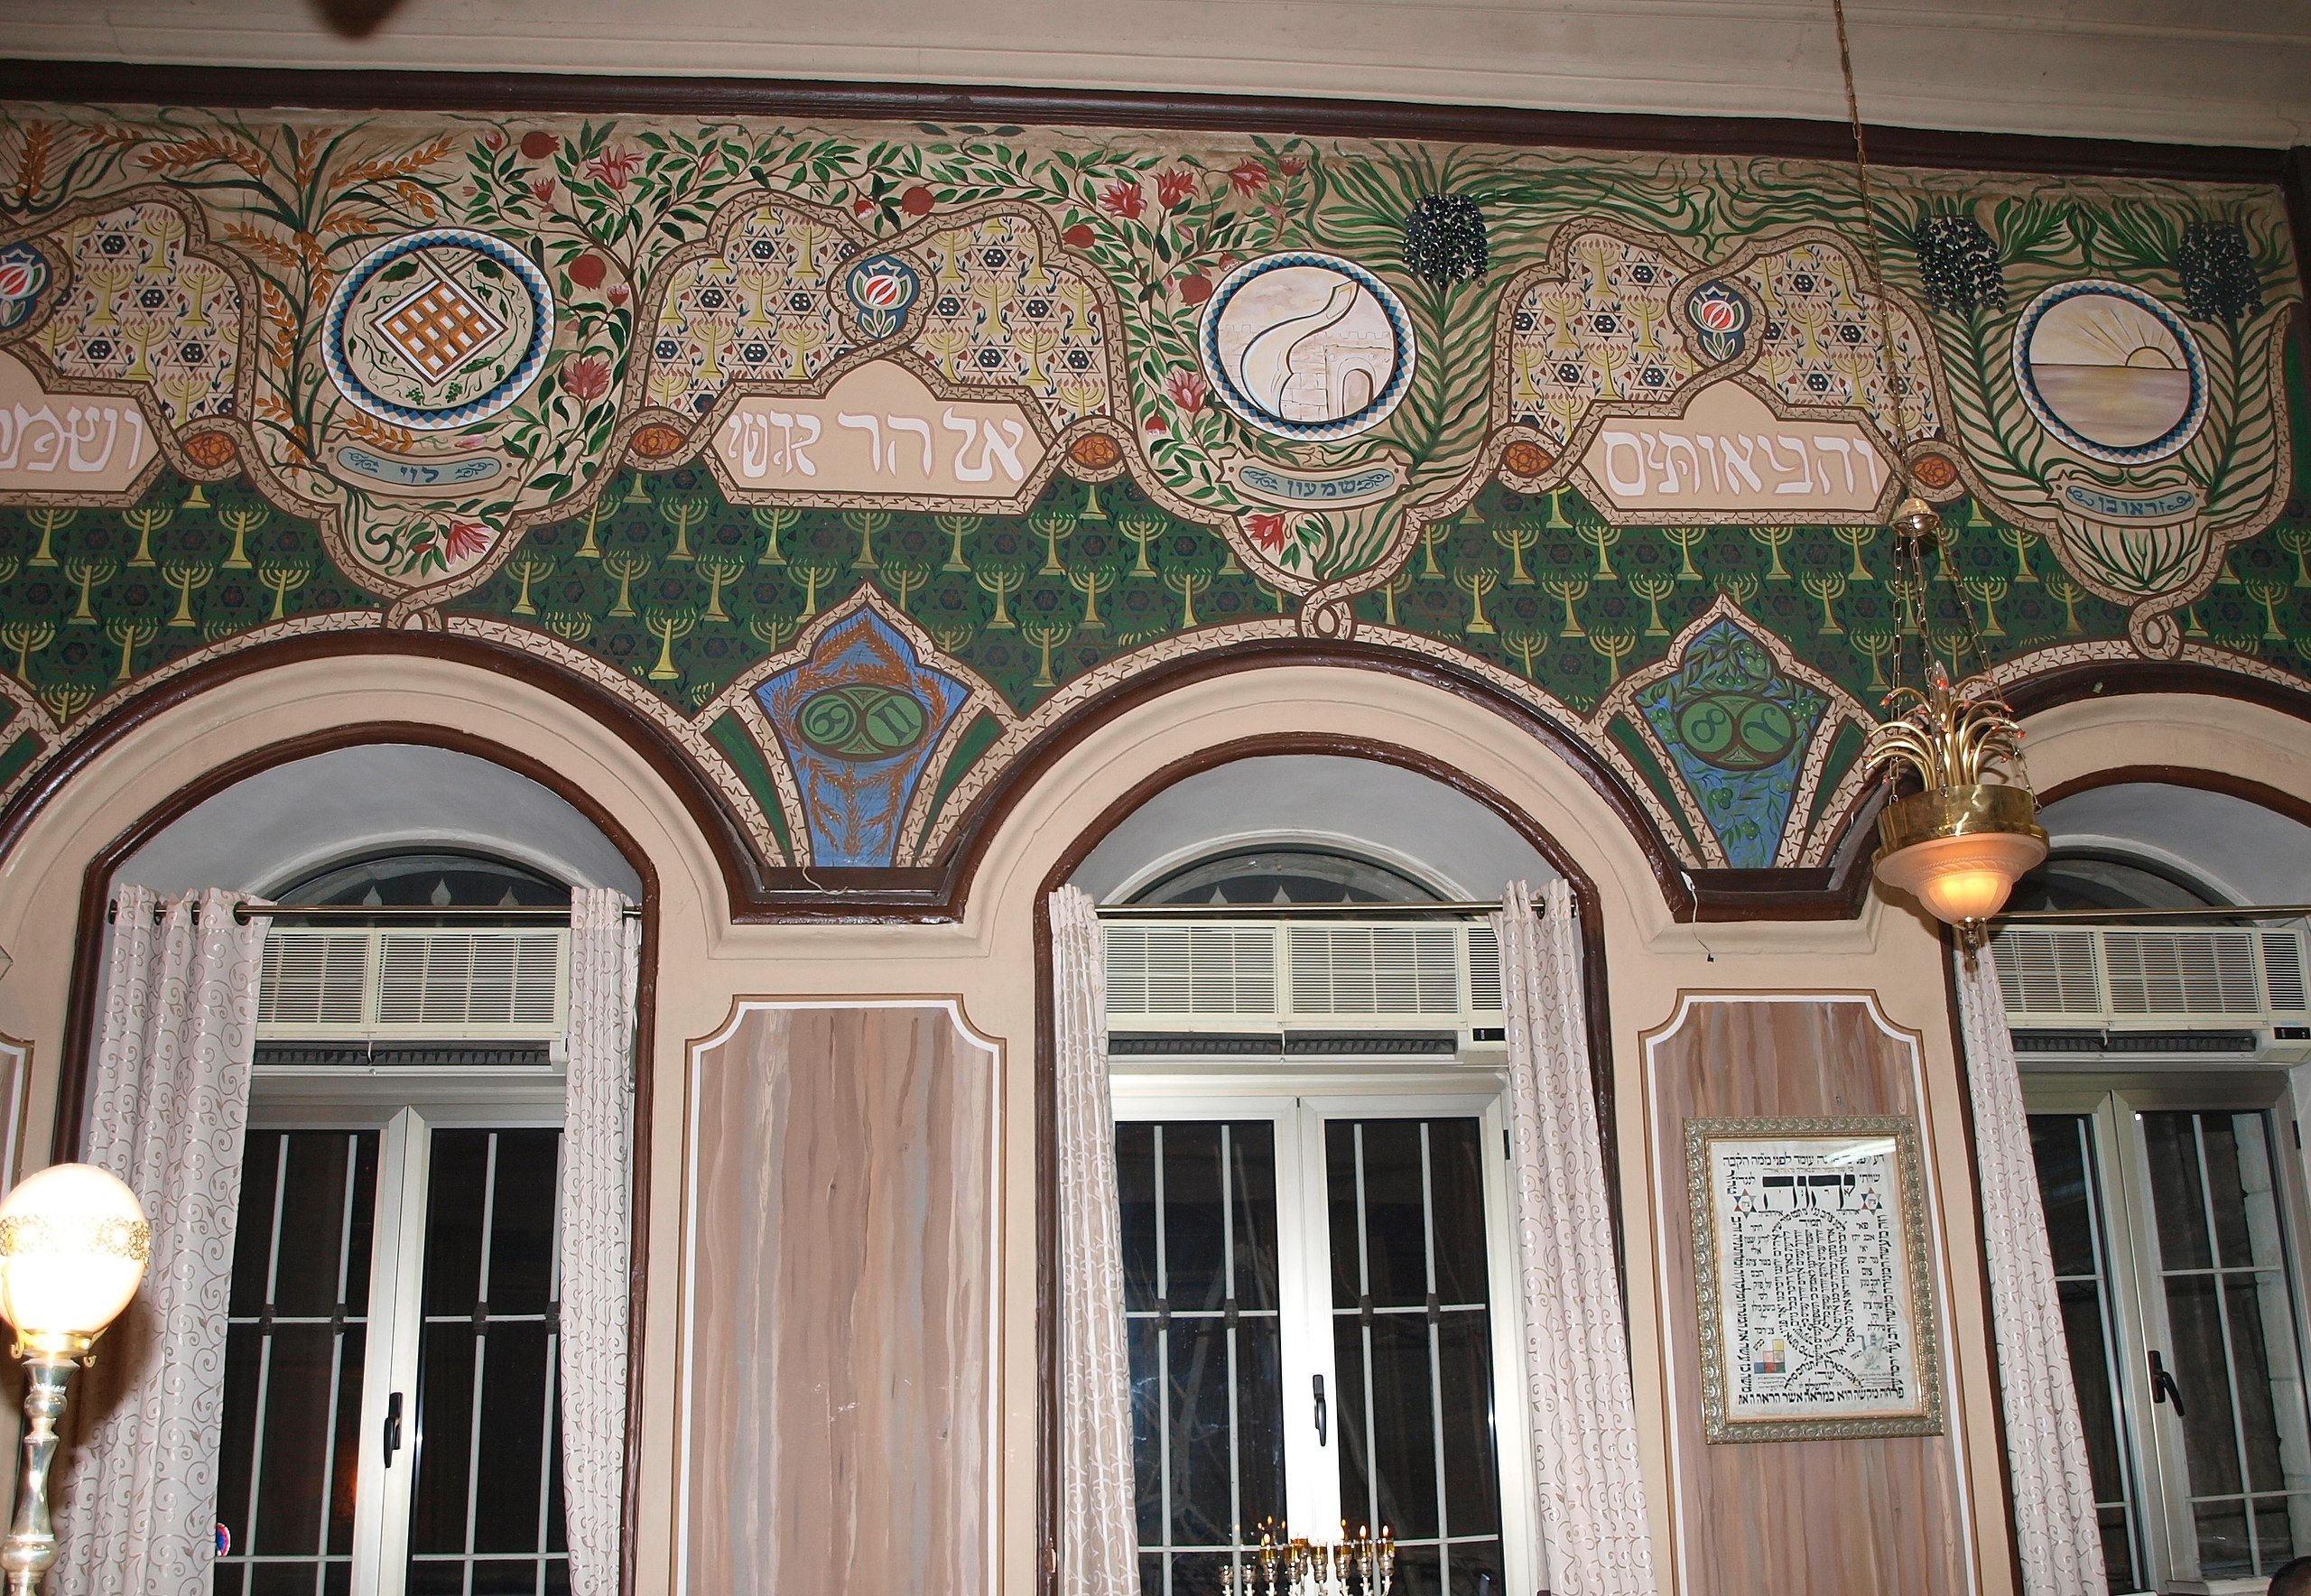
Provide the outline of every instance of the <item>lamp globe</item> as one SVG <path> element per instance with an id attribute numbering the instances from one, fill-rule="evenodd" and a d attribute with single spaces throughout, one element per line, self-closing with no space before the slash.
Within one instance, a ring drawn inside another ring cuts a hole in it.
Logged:
<path id="1" fill-rule="evenodd" d="M 135 1192 L 108 1171 L 86 1164 L 60 1164 L 45 1168 L 23 1181 L 0 1203 L 0 1311 L 24 1341 L 90 1341 L 109 1326 L 135 1295 L 149 1258 L 151 1230 Z"/>

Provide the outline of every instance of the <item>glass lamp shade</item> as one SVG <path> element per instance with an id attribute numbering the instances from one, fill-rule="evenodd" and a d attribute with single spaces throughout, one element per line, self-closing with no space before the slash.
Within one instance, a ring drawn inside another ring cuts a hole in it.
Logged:
<path id="1" fill-rule="evenodd" d="M 1879 821 L 1884 848 L 1876 859 L 1876 875 L 1886 886 L 1912 894 L 1936 919 L 1961 927 L 1987 919 L 2002 907 L 2019 877 L 2046 858 L 2048 849 L 2046 834 L 2035 823 L 2035 803 L 2028 788 L 1991 784 L 1970 787 L 1931 789 L 1889 803 Z"/>
<path id="2" fill-rule="evenodd" d="M 23 1180 L 0 1203 L 0 1311 L 22 1338 L 89 1340 L 103 1332 L 134 1296 L 149 1258 L 151 1231 L 137 1199 L 127 1186 L 106 1170 L 84 1163 L 52 1165 Z"/>

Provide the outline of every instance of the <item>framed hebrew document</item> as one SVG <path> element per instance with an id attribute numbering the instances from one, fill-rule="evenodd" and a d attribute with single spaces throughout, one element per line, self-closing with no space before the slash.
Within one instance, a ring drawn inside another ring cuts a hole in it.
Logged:
<path id="1" fill-rule="evenodd" d="M 1944 1424 L 1917 1136 L 1913 1121 L 1901 1118 L 1689 1119 L 1686 1145 L 1694 1235 L 1704 1429 L 1710 1443 L 1940 1434 Z"/>

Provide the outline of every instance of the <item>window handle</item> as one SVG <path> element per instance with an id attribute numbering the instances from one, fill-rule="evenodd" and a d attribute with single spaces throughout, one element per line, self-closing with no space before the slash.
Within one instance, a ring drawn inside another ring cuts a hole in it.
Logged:
<path id="1" fill-rule="evenodd" d="M 1320 1373 L 1313 1377 L 1314 1412 L 1314 1422 L 1320 1446 L 1327 1444 L 1327 1408 L 1323 1378 Z"/>
<path id="2" fill-rule="evenodd" d="M 2186 1411 L 2179 1388 L 2172 1375 L 2165 1366 L 2160 1353 L 2155 1350 L 2149 1352 L 2149 1367 L 2154 1403 L 2169 1402 L 2174 1406 L 2178 1418 L 2186 1416 Z"/>
<path id="3" fill-rule="evenodd" d="M 383 1427 L 383 1448 L 385 1466 L 390 1468 L 394 1455 L 403 1446 L 403 1422 L 404 1393 L 395 1390 L 389 1395 L 387 1409 Z"/>

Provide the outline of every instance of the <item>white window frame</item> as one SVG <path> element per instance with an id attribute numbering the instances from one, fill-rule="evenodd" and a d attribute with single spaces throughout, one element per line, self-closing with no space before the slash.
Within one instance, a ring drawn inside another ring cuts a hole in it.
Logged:
<path id="1" fill-rule="evenodd" d="M 1543 1558 L 1524 1364 L 1524 1329 L 1506 1139 L 1506 1081 L 1499 1071 L 1440 1061 L 1425 1068 L 1270 1067 L 1189 1071 L 1124 1059 L 1110 1063 L 1111 1113 L 1115 1122 L 1267 1119 L 1276 1126 L 1279 1319 L 1287 1519 L 1296 1533 L 1324 1538 L 1341 1521 L 1337 1406 L 1340 1386 L 1334 1365 L 1323 1122 L 1329 1118 L 1477 1118 L 1483 1147 L 1503 1146 L 1502 1158 L 1482 1157 L 1493 1372 L 1493 1415 L 1506 1587 L 1510 1591 L 1540 1589 Z M 1316 1442 L 1313 1378 L 1322 1376 L 1330 1409 L 1323 1445 Z"/>
<path id="2" fill-rule="evenodd" d="M 2272 1067 L 2211 1070 L 2202 1063 L 2107 1074 L 2033 1070 L 2026 1061 L 2022 1073 L 2027 1112 L 2086 1116 L 2093 1130 L 2097 1203 L 2111 1282 L 2121 1457 L 2133 1489 L 2149 1589 L 2200 1596 L 2258 1596 L 2265 1578 L 2199 1578 L 2196 1533 L 2189 1497 L 2183 1432 L 2171 1405 L 2153 1402 L 2147 1357 L 2153 1349 L 2171 1356 L 2173 1345 L 2159 1276 L 2156 1222 L 2137 1120 L 2150 1111 L 2258 1112 L 2268 1115 L 2273 1136 L 2272 1165 L 2282 1211 L 2285 1255 L 2299 1355 L 2311 1376 L 2311 1202 L 2290 1078 L 2311 1072 Z"/>
<path id="3" fill-rule="evenodd" d="M 248 1129 L 255 1131 L 376 1131 L 379 1138 L 367 1322 L 358 1429 L 350 1596 L 400 1596 L 405 1589 L 418 1430 L 417 1394 L 422 1326 L 423 1251 L 432 1136 L 438 1129 L 563 1128 L 563 1072 L 559 1067 L 479 1066 L 467 1070 L 397 1070 L 388 1066 L 257 1067 L 252 1072 Z M 388 1461 L 383 1445 L 392 1395 L 403 1393 L 402 1443 Z"/>

